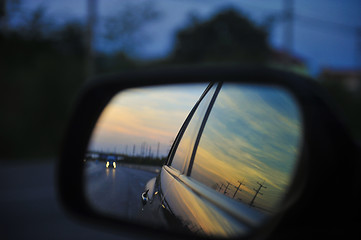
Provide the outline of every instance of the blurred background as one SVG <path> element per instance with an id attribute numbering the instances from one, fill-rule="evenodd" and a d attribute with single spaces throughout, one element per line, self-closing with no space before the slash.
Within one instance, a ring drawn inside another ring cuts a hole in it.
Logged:
<path id="1" fill-rule="evenodd" d="M 61 0 L 57 1 L 35 0 L 0 0 L 0 193 L 0 239 L 23 239 L 31 237 L 38 239 L 62 239 L 66 238 L 89 239 L 119 239 L 120 236 L 79 223 L 68 217 L 58 201 L 56 189 L 56 167 L 55 162 L 67 123 L 81 86 L 97 76 L 123 71 L 156 67 L 160 65 L 250 63 L 261 64 L 296 72 L 311 77 L 325 88 L 333 98 L 335 107 L 343 116 L 355 138 L 361 140 L 361 0 L 340 1 L 336 0 L 164 0 Z M 123 234 L 121 240 L 130 237 Z"/>
<path id="2" fill-rule="evenodd" d="M 225 63 L 257 63 L 285 69 L 310 76 L 326 88 L 333 97 L 355 137 L 361 138 L 361 20 L 361 0 L 342 1 L 330 0 L 283 0 L 267 1 L 227 0 L 229 1 L 155 0 L 118 1 L 110 0 L 49 1 L 41 0 L 1 0 L 0 11 L 1 24 L 0 41 L 1 54 L 0 63 L 1 92 L 0 96 L 1 116 L 0 121 L 1 143 L 0 160 L 25 160 L 55 157 L 77 92 L 83 83 L 96 76 L 132 69 L 146 68 L 162 65 Z"/>

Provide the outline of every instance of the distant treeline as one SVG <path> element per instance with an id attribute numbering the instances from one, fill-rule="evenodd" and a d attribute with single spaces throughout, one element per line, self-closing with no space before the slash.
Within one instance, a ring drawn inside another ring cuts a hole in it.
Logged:
<path id="1" fill-rule="evenodd" d="M 0 50 L 1 54 L 0 65 L 1 72 L 0 101 L 0 107 L 2 115 L 0 119 L 0 131 L 2 136 L 0 142 L 1 146 L 0 159 L 49 157 L 56 155 L 70 114 L 70 110 L 74 104 L 75 96 L 86 77 L 85 70 L 86 57 L 84 44 L 81 40 L 82 33 L 77 25 L 69 25 L 57 31 L 51 36 L 44 36 L 39 33 L 33 32 L 8 31 L 7 33 L 0 33 Z"/>
<path id="2" fill-rule="evenodd" d="M 114 161 L 115 161 L 119 163 L 123 163 L 141 165 L 161 166 L 166 162 L 167 157 L 163 157 L 159 158 L 136 156 L 132 156 L 120 154 L 114 155 L 116 154 L 110 154 L 110 156 L 114 156 Z M 106 157 L 109 155 L 99 155 L 101 156 L 93 157 L 86 157 L 87 160 L 95 160 L 103 162 L 110 160 Z"/>
<path id="3" fill-rule="evenodd" d="M 0 107 L 2 115 L 0 119 L 1 145 L 0 159 L 52 157 L 57 155 L 60 148 L 60 144 L 77 94 L 81 86 L 89 76 L 89 64 L 91 60 L 88 55 L 86 40 L 86 25 L 75 22 L 69 22 L 60 27 L 51 24 L 46 17 L 45 9 L 39 9 L 28 15 L 21 26 L 11 27 L 10 25 L 0 30 Z M 129 69 L 135 69 L 160 65 L 186 64 L 223 63 L 252 63 L 263 64 L 269 59 L 271 50 L 268 41 L 268 35 L 266 29 L 256 25 L 245 16 L 238 12 L 227 9 L 204 21 L 195 17 L 191 17 L 188 25 L 178 31 L 175 36 L 174 48 L 166 58 L 147 62 L 131 57 L 128 50 L 137 49 L 139 44 L 134 39 L 145 39 L 138 36 L 144 24 L 158 17 L 155 13 L 148 15 L 138 13 L 144 11 L 149 12 L 151 8 L 140 5 L 141 11 L 135 11 L 134 18 L 140 17 L 139 26 L 128 28 L 128 34 L 119 34 L 122 28 L 117 26 L 128 26 L 129 21 L 121 17 L 127 15 L 117 14 L 121 19 L 116 18 L 109 27 L 112 41 L 123 43 L 123 47 L 117 51 L 111 53 L 101 52 L 94 52 L 93 75 L 100 75 L 123 71 Z M 326 84 L 323 85 L 332 93 L 349 121 L 351 131 L 360 138 L 361 134 L 360 119 L 361 95 L 351 96 L 342 86 Z M 158 160 L 150 158 L 132 157 L 128 156 L 123 160 L 130 163 L 163 165 L 164 158 Z M 0 20 L 15 13 L 0 11 Z M 128 42 L 121 36 L 133 36 Z M 146 20 L 144 16 L 152 16 Z"/>
<path id="4" fill-rule="evenodd" d="M 133 164 L 144 165 L 160 166 L 164 165 L 165 161 L 166 161 L 166 157 L 160 158 L 141 157 L 138 156 L 124 156 L 126 157 L 118 162 L 125 163 Z"/>

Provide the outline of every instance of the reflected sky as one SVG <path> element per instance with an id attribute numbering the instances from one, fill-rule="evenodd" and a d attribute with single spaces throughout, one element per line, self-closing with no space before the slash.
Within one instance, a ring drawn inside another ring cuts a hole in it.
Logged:
<path id="1" fill-rule="evenodd" d="M 183 173 L 183 169 L 189 165 L 189 162 L 198 133 L 200 127 L 211 100 L 215 92 L 217 86 L 215 83 L 209 90 L 203 98 L 200 103 L 197 107 L 192 117 L 183 134 L 171 163 L 171 166 Z"/>
<path id="2" fill-rule="evenodd" d="M 163 156 L 167 155 L 171 144 L 176 136 L 182 124 L 194 105 L 205 89 L 208 84 L 185 84 L 181 85 L 175 85 L 130 89 L 115 95 L 103 111 L 94 129 L 89 145 L 89 150 L 121 153 L 133 155 L 133 147 L 136 155 L 140 153 L 141 145 L 145 143 L 149 148 L 154 157 L 157 153 L 158 142 L 159 144 L 159 156 Z"/>
<path id="3" fill-rule="evenodd" d="M 302 136 L 302 129 L 301 118 L 298 107 L 291 95 L 279 88 L 273 87 L 249 86 L 230 84 L 225 84 L 219 94 L 205 127 L 195 158 L 191 176 L 197 180 L 209 186 L 225 195 L 268 212 L 273 212 L 282 199 L 290 183 L 293 171 L 298 158 Z"/>

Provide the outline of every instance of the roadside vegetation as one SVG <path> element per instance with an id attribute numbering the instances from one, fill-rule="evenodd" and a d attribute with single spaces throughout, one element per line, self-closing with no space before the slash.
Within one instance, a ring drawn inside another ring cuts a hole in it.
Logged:
<path id="1" fill-rule="evenodd" d="M 57 155 L 63 134 L 79 89 L 89 76 L 89 56 L 86 41 L 86 26 L 80 22 L 72 21 L 59 26 L 46 16 L 46 9 L 40 8 L 31 13 L 22 14 L 21 0 L 17 6 L 6 13 L 2 9 L 0 17 L 2 23 L 12 15 L 17 16 L 17 24 L 3 24 L 0 34 L 0 78 L 0 106 L 2 115 L 0 119 L 1 145 L 0 159 L 41 158 Z M 249 63 L 266 64 L 272 56 L 272 50 L 269 44 L 266 27 L 256 25 L 241 13 L 226 9 L 209 19 L 202 20 L 193 15 L 189 17 L 189 24 L 176 33 L 174 47 L 167 57 L 150 61 L 143 61 L 136 58 L 137 47 L 147 43 L 150 36 L 142 35 L 142 29 L 149 23 L 163 17 L 152 6 L 139 6 L 137 14 L 132 14 L 126 9 L 119 13 L 117 17 L 111 17 L 106 21 L 107 29 L 105 37 L 109 44 L 119 43 L 119 47 L 110 53 L 94 51 L 93 75 L 109 74 L 121 71 L 161 65 L 223 63 Z M 360 94 L 350 95 L 342 85 L 321 82 L 332 93 L 349 122 L 352 130 L 361 140 L 361 101 Z M 149 159 L 127 156 L 124 161 L 142 164 L 153 162 L 160 166 L 164 159 Z M 131 5 L 133 9 L 137 6 Z"/>

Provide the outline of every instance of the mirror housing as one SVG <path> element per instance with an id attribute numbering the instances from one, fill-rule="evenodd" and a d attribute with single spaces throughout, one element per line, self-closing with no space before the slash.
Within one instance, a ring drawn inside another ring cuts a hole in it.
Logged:
<path id="1" fill-rule="evenodd" d="M 142 226 L 142 233 L 138 231 L 138 225 L 110 216 L 103 215 L 93 209 L 88 203 L 84 195 L 83 158 L 86 151 L 88 142 L 95 124 L 104 107 L 116 93 L 131 88 L 168 84 L 210 82 L 223 81 L 248 84 L 260 84 L 280 86 L 292 93 L 298 102 L 303 115 L 304 130 L 304 143 L 300 158 L 300 163 L 290 190 L 288 194 L 286 204 L 265 226 L 251 234 L 255 237 L 284 238 L 301 231 L 304 236 L 315 232 L 323 234 L 335 227 L 334 217 L 326 217 L 330 212 L 339 219 L 348 219 L 343 223 L 345 227 L 354 221 L 350 214 L 355 213 L 354 209 L 358 204 L 360 193 L 357 176 L 360 168 L 358 147 L 348 132 L 342 120 L 335 112 L 327 96 L 314 80 L 291 73 L 259 66 L 246 67 L 242 66 L 225 66 L 219 67 L 183 67 L 125 73 L 101 78 L 88 84 L 84 89 L 79 99 L 65 136 L 59 163 L 59 187 L 61 200 L 65 207 L 76 216 L 85 220 L 89 220 L 116 230 L 123 231 L 133 234 L 143 234 L 156 237 L 174 237 L 174 233 L 167 231 L 160 231 L 153 228 Z M 336 189 L 340 189 L 344 192 L 349 192 L 348 196 L 334 197 L 331 193 Z M 190 237 L 186 234 L 178 234 L 179 238 Z M 148 196 L 144 196 L 142 200 L 143 204 Z M 335 208 L 336 204 L 343 207 Z M 307 222 L 303 221 L 307 217 Z"/>

